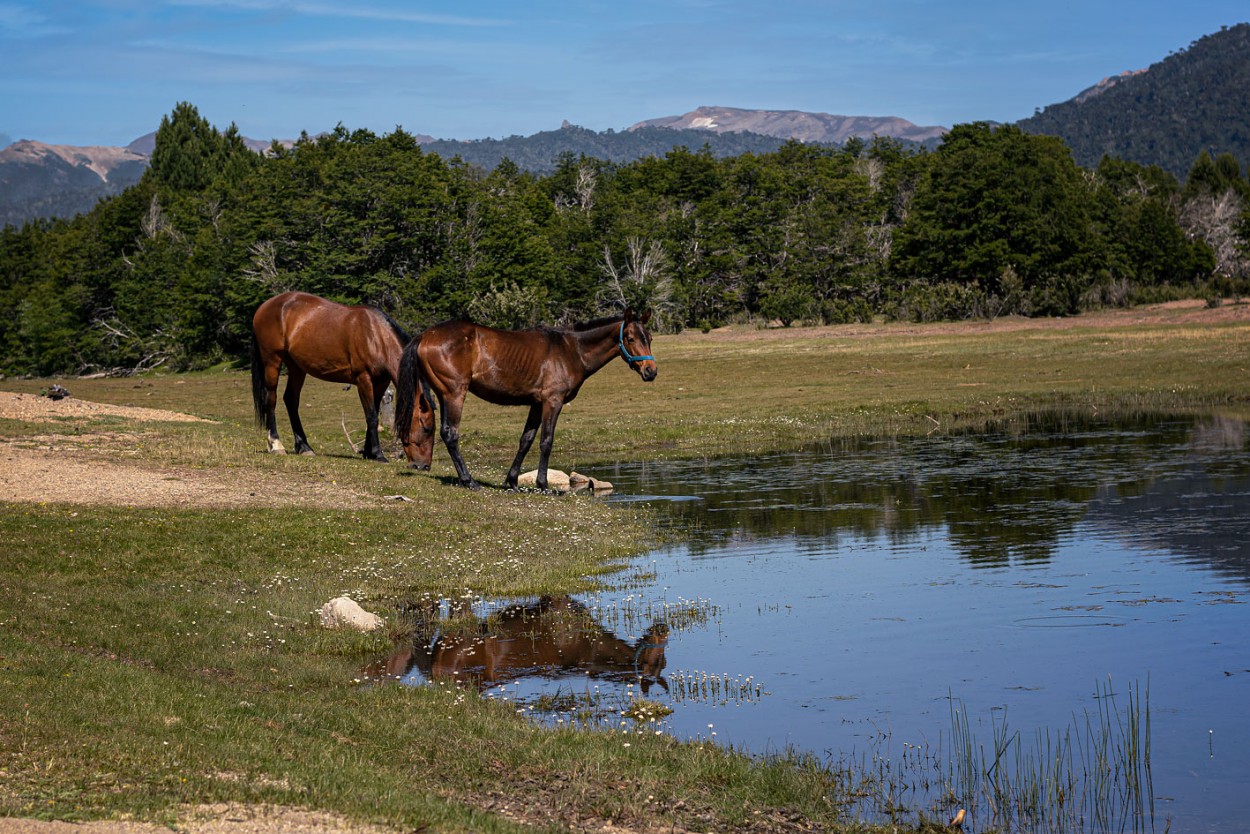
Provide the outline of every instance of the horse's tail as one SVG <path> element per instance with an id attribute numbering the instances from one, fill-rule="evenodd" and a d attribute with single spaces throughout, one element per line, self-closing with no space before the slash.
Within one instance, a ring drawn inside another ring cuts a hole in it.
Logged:
<path id="1" fill-rule="evenodd" d="M 425 381 L 420 369 L 420 362 L 417 354 L 420 340 L 420 335 L 407 343 L 402 353 L 399 371 L 399 378 L 395 381 L 396 395 L 394 420 L 396 435 L 401 438 L 408 438 L 411 430 L 413 416 L 416 403 L 416 389 L 420 384 L 421 396 L 428 397 Z"/>
<path id="2" fill-rule="evenodd" d="M 252 390 L 254 403 L 255 418 L 258 425 L 265 426 L 266 422 L 266 406 L 268 394 L 258 341 L 253 329 L 250 350 L 250 355 Z"/>

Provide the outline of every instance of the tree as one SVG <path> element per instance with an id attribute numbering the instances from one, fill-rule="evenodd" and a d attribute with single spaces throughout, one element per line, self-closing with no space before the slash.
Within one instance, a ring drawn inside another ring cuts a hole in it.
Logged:
<path id="1" fill-rule="evenodd" d="M 896 275 L 905 279 L 971 285 L 988 295 L 1002 295 L 1001 276 L 1009 269 L 1021 279 L 1036 312 L 1052 314 L 1073 313 L 1078 309 L 1080 287 L 1100 267 L 1099 242 L 1092 220 L 1093 192 L 1065 146 L 1054 137 L 1032 136 L 1014 127 L 980 123 L 956 126 L 929 158 L 906 219 L 895 237 L 891 266 Z"/>
<path id="2" fill-rule="evenodd" d="M 180 102 L 170 115 L 163 117 L 156 133 L 154 148 L 150 158 L 149 173 L 160 186 L 184 192 L 198 191 L 207 187 L 216 176 L 223 156 L 223 144 L 220 136 L 207 120 L 200 116 L 197 109 L 187 102 Z"/>

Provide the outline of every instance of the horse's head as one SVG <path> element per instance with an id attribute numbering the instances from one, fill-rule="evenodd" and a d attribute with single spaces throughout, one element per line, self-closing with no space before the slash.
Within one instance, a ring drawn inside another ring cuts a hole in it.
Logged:
<path id="1" fill-rule="evenodd" d="M 645 327 L 651 316 L 651 311 L 647 310 L 639 317 L 634 314 L 632 310 L 627 309 L 621 325 L 618 346 L 622 356 L 633 370 L 637 371 L 644 381 L 653 381 L 657 376 L 658 368 L 655 358 L 651 353 L 651 338 Z"/>
<path id="2" fill-rule="evenodd" d="M 646 694 L 652 684 L 657 683 L 667 692 L 668 684 L 662 673 L 666 665 L 666 651 L 670 629 L 666 623 L 657 621 L 641 636 L 634 649 L 634 672 L 639 678 L 642 692 Z"/>
<path id="3" fill-rule="evenodd" d="M 431 465 L 436 435 L 435 424 L 435 413 L 431 396 L 423 383 L 413 407 L 414 414 L 408 415 L 409 423 L 409 432 L 401 438 L 405 454 L 413 469 L 428 471 Z"/>

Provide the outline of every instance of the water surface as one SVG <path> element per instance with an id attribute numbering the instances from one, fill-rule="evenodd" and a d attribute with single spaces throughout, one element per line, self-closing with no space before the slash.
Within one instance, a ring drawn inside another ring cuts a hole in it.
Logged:
<path id="1" fill-rule="evenodd" d="M 979 744 L 991 745 L 996 727 L 1017 730 L 1025 747 L 1042 731 L 1063 731 L 1113 693 L 1120 707 L 1134 689 L 1149 701 L 1154 829 L 1180 831 L 1240 831 L 1250 815 L 1250 646 L 1250 445 L 1244 423 L 1217 419 L 1143 417 L 1113 421 L 1051 417 L 1009 423 L 991 432 L 842 441 L 794 453 L 738 459 L 630 464 L 599 472 L 617 487 L 612 501 L 651 501 L 690 532 L 686 544 L 649 554 L 621 592 L 557 603 L 601 649 L 576 648 L 569 640 L 543 664 L 532 651 L 510 672 L 465 671 L 487 695 L 515 699 L 522 709 L 568 701 L 567 710 L 544 711 L 550 721 L 572 720 L 587 703 L 599 703 L 604 725 L 714 740 L 760 754 L 795 749 L 836 761 L 906 758 L 909 750 L 951 750 L 952 712 L 966 714 Z M 673 711 L 659 725 L 637 724 L 611 707 L 633 703 L 645 683 L 647 699 Z M 482 619 L 508 620 L 507 606 L 537 612 L 553 602 L 528 600 L 481 607 Z M 544 625 L 503 636 L 496 645 L 531 642 L 554 630 Z M 412 662 L 392 670 L 414 684 L 429 679 L 432 669 Z M 591 656 L 615 657 L 615 668 Z"/>

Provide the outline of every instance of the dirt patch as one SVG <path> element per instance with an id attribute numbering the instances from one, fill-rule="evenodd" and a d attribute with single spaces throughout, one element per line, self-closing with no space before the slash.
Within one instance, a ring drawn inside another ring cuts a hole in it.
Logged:
<path id="1" fill-rule="evenodd" d="M 356 823 L 322 812 L 262 805 L 215 804 L 187 807 L 179 816 L 176 830 L 189 834 L 394 834 L 394 829 Z M 0 818 L 0 834 L 170 834 L 170 828 L 154 824 L 123 820 L 82 823 L 52 822 L 15 818 Z"/>
<path id="2" fill-rule="evenodd" d="M 817 337 L 831 333 L 844 336 L 869 335 L 971 334 L 1025 331 L 1058 331 L 1082 328 L 1107 328 L 1149 325 L 1171 325 L 1194 326 L 1224 324 L 1250 324 L 1250 303 L 1227 301 L 1213 308 L 1202 300 L 1185 300 L 1123 309 L 1097 311 L 1069 317 L 1039 318 L 1008 316 L 987 320 L 975 320 L 916 324 L 905 322 L 839 325 L 830 327 L 773 327 L 765 328 L 743 325 L 733 325 L 713 330 L 710 335 L 716 339 L 734 341 L 766 340 L 772 338 Z M 686 330 L 687 335 L 697 331 Z"/>
<path id="3" fill-rule="evenodd" d="M 139 435 L 120 433 L 64 435 L 53 434 L 0 438 L 0 502 L 66 503 L 145 507 L 241 507 L 322 506 L 339 508 L 377 504 L 378 498 L 356 494 L 335 484 L 299 478 L 280 472 L 249 471 L 245 477 L 236 472 L 137 463 L 123 459 L 132 452 Z M 115 416 L 138 422 L 212 422 L 190 415 L 154 409 L 103 404 L 74 398 L 54 400 L 41 396 L 0 391 L 0 417 L 36 423 Z"/>
<path id="4" fill-rule="evenodd" d="M 360 495 L 331 484 L 296 479 L 281 473 L 254 472 L 245 478 L 220 472 L 179 467 L 152 467 L 112 460 L 80 460 L 73 457 L 74 447 L 64 443 L 28 448 L 11 441 L 0 442 L 0 502 L 66 503 L 145 507 L 252 507 L 317 506 L 344 508 L 377 504 L 378 498 Z"/>
<path id="5" fill-rule="evenodd" d="M 148 408 L 104 404 L 68 397 L 56 400 L 46 396 L 0 391 L 0 418 L 14 419 L 38 422 L 54 419 L 87 419 L 105 416 L 117 416 L 140 422 L 214 422 L 188 414 Z"/>

